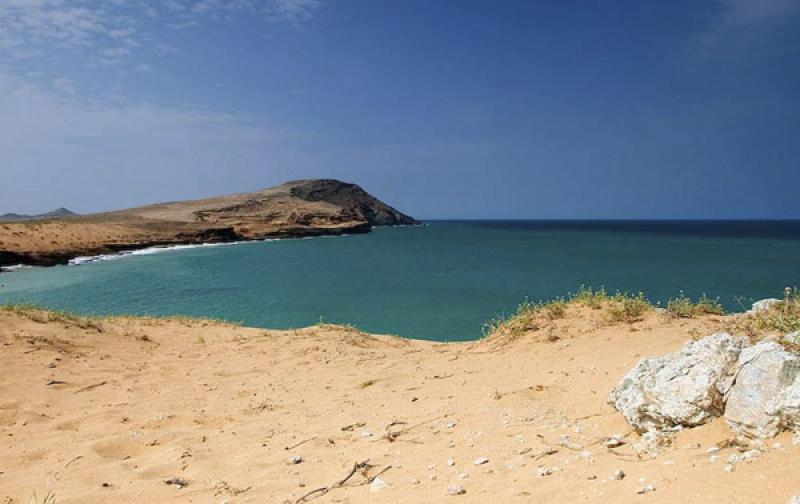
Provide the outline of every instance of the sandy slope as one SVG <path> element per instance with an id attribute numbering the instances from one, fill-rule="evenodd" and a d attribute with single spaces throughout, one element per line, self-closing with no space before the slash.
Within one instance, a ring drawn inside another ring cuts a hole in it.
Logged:
<path id="1" fill-rule="evenodd" d="M 339 327 L 314 327 L 297 331 L 266 331 L 203 322 L 118 319 L 92 323 L 69 319 L 48 321 L 45 313 L 0 311 L 0 503 L 27 502 L 33 491 L 53 490 L 59 503 L 98 502 L 292 503 L 310 491 L 342 480 L 355 463 L 367 460 L 389 487 L 373 494 L 359 471 L 344 486 L 311 498 L 309 502 L 601 502 L 784 502 L 800 489 L 800 450 L 786 433 L 773 441 L 782 444 L 730 473 L 722 470 L 734 448 L 724 448 L 713 462 L 707 450 L 732 435 L 722 421 L 680 434 L 674 447 L 652 460 L 637 460 L 626 445 L 612 453 L 601 442 L 606 435 L 622 433 L 635 440 L 623 418 L 604 402 L 609 390 L 640 357 L 674 351 L 692 336 L 729 325 L 731 319 L 717 316 L 678 322 L 653 312 L 636 324 L 608 324 L 599 310 L 569 306 L 566 317 L 511 342 L 495 340 L 449 345 L 372 336 Z M 444 496 L 449 484 L 461 484 L 467 493 L 454 497 Z M 562 435 L 584 449 L 570 449 L 559 444 Z M 656 491 L 637 496 L 636 488 L 653 483 Z M 188 483 L 183 489 L 164 482 L 176 477 Z M 619 482 L 611 477 L 618 468 L 628 475 Z M 554 470 L 552 476 L 538 476 L 540 466 Z M 304 460 L 297 465 L 287 462 L 295 454 Z M 472 463 L 483 456 L 489 461 L 477 466 Z"/>

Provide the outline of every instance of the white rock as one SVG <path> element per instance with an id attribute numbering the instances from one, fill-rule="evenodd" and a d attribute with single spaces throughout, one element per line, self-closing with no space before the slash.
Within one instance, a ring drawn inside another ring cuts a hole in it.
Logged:
<path id="1" fill-rule="evenodd" d="M 472 463 L 476 466 L 485 464 L 489 462 L 489 459 L 485 457 L 482 457 L 477 459 Z"/>
<path id="2" fill-rule="evenodd" d="M 448 459 L 447 461 L 447 465 L 451 467 L 455 465 L 455 463 L 453 459 Z"/>
<path id="3" fill-rule="evenodd" d="M 388 483 L 381 479 L 376 477 L 370 484 L 370 493 L 377 493 L 389 487 Z"/>
<path id="4" fill-rule="evenodd" d="M 734 432 L 757 438 L 767 438 L 775 436 L 780 431 L 782 414 L 793 418 L 792 391 L 786 391 L 794 380 L 800 361 L 794 356 L 785 351 L 780 344 L 769 341 L 763 341 L 742 351 L 739 357 L 737 375 L 728 395 L 725 410 L 725 419 Z M 798 389 L 797 401 L 800 401 L 800 389 Z"/>
<path id="5" fill-rule="evenodd" d="M 624 444 L 623 436 L 619 434 L 613 435 L 608 437 L 605 442 L 605 446 L 609 448 L 619 447 Z"/>
<path id="6" fill-rule="evenodd" d="M 654 484 L 649 484 L 647 485 L 639 488 L 636 492 L 638 494 L 642 494 L 649 493 L 655 491 L 656 488 L 655 488 Z"/>
<path id="7" fill-rule="evenodd" d="M 800 504 L 800 494 L 796 494 L 789 499 L 787 504 Z"/>
<path id="8" fill-rule="evenodd" d="M 722 414 L 724 398 L 732 383 L 737 360 L 742 349 L 746 344 L 746 338 L 725 333 L 717 333 L 700 340 L 687 343 L 682 350 L 662 357 L 643 359 L 629 372 L 610 394 L 609 401 L 639 432 L 668 430 L 677 426 L 695 426 L 703 424 Z"/>
<path id="9" fill-rule="evenodd" d="M 289 463 L 294 465 L 299 464 L 303 462 L 303 458 L 301 456 L 297 455 L 292 455 L 294 456 L 289 457 L 288 461 Z"/>
<path id="10" fill-rule="evenodd" d="M 781 400 L 780 412 L 782 425 L 796 432 L 800 431 L 800 377 L 795 377 L 792 384 L 785 390 Z M 797 362 L 788 364 L 785 371 L 787 379 L 797 372 Z"/>
<path id="11" fill-rule="evenodd" d="M 546 467 L 540 467 L 538 470 L 538 474 L 541 478 L 542 477 L 548 476 L 552 474 L 552 470 Z"/>
<path id="12" fill-rule="evenodd" d="M 620 469 L 617 469 L 613 474 L 613 479 L 616 480 L 620 480 L 624 479 L 626 475 L 624 471 Z"/>
<path id="13" fill-rule="evenodd" d="M 725 472 L 727 472 L 731 473 L 735 471 L 735 466 L 732 464 L 726 464 L 723 469 L 724 469 Z"/>
<path id="14" fill-rule="evenodd" d="M 462 495 L 466 493 L 466 491 L 461 485 L 457 484 L 453 484 L 448 487 L 446 491 L 446 495 L 451 496 L 455 496 Z"/>
<path id="15" fill-rule="evenodd" d="M 768 298 L 757 301 L 752 304 L 751 309 L 746 313 L 751 314 L 755 314 L 759 312 L 765 311 L 781 301 L 774 298 Z"/>

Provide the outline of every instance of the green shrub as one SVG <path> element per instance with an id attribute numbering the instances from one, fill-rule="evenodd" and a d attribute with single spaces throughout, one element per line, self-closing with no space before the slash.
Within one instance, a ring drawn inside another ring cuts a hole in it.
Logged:
<path id="1" fill-rule="evenodd" d="M 638 321 L 642 319 L 644 314 L 653 308 L 653 305 L 647 300 L 642 292 L 636 295 L 632 295 L 627 293 L 617 293 L 611 299 L 611 304 L 609 305 L 608 312 L 610 320 L 614 322 L 625 322 L 630 323 Z"/>
<path id="2" fill-rule="evenodd" d="M 596 291 L 595 292 L 592 288 L 581 285 L 578 291 L 570 297 L 570 300 L 590 307 L 594 309 L 598 309 L 602 307 L 603 303 L 609 300 L 609 296 L 603 287 Z"/>
<path id="3" fill-rule="evenodd" d="M 667 304 L 667 312 L 677 318 L 691 318 L 695 316 L 708 314 L 721 315 L 725 315 L 725 310 L 718 298 L 714 299 L 709 298 L 705 293 L 701 295 L 697 302 L 693 302 L 691 298 L 687 296 L 681 291 L 680 295 L 676 298 L 669 300 Z"/>

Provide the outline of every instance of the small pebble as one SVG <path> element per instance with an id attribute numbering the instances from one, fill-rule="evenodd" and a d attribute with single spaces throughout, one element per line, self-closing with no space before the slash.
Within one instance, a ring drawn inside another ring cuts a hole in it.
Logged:
<path id="1" fill-rule="evenodd" d="M 626 475 L 624 471 L 620 469 L 617 469 L 613 474 L 613 479 L 617 480 L 621 480 L 625 478 Z"/>
<path id="2" fill-rule="evenodd" d="M 637 495 L 638 494 L 644 494 L 652 492 L 656 490 L 655 486 L 653 484 L 649 484 L 636 490 Z"/>
<path id="3" fill-rule="evenodd" d="M 453 484 L 448 487 L 446 491 L 446 495 L 449 496 L 455 496 L 462 495 L 466 493 L 466 491 L 462 486 L 457 484 Z"/>
<path id="4" fill-rule="evenodd" d="M 289 463 L 294 465 L 299 464 L 303 462 L 303 458 L 301 456 L 297 455 L 292 455 L 288 460 Z"/>
<path id="5" fill-rule="evenodd" d="M 542 477 L 548 476 L 552 474 L 552 470 L 546 467 L 539 467 L 538 472 L 539 476 Z"/>
<path id="6" fill-rule="evenodd" d="M 611 448 L 619 447 L 624 444 L 623 435 L 617 434 L 608 437 L 605 442 L 606 447 Z"/>
<path id="7" fill-rule="evenodd" d="M 481 457 L 481 458 L 476 459 L 473 464 L 477 466 L 479 465 L 483 465 L 489 462 L 489 459 L 485 457 Z"/>
<path id="8" fill-rule="evenodd" d="M 735 471 L 735 467 L 734 465 L 729 463 L 724 466 L 724 471 L 730 473 L 734 472 Z"/>
<path id="9" fill-rule="evenodd" d="M 377 493 L 389 487 L 389 485 L 383 480 L 379 478 L 375 478 L 370 485 L 370 493 Z"/>
<path id="10" fill-rule="evenodd" d="M 448 459 L 447 461 L 447 465 L 452 467 L 453 465 L 454 467 L 455 463 L 453 459 Z"/>

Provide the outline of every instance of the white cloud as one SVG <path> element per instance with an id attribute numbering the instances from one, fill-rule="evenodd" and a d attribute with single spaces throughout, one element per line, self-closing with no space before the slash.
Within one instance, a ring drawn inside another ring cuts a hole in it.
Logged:
<path id="1" fill-rule="evenodd" d="M 777 20 L 800 10 L 800 3 L 796 0 L 718 0 L 722 11 L 718 23 L 718 28 L 733 29 L 750 27 Z"/>
<path id="2" fill-rule="evenodd" d="M 299 24 L 310 19 L 323 4 L 320 0 L 88 0 L 0 0 L 0 56 L 4 53 L 16 59 L 33 58 L 61 50 L 84 51 L 91 55 L 108 51 L 116 52 L 116 56 L 102 55 L 103 59 L 115 61 L 135 56 L 132 50 L 123 54 L 119 47 L 154 50 L 167 46 L 145 30 L 144 25 L 155 23 L 175 28 L 202 27 L 210 21 L 231 20 L 234 16 L 243 14 L 261 16 L 266 20 L 276 20 Z M 136 53 L 141 58 L 141 50 Z"/>
<path id="3" fill-rule="evenodd" d="M 14 184 L 0 184 L 0 201 L 9 207 L 23 210 L 65 205 L 83 206 L 81 211 L 154 201 L 195 196 L 211 187 L 218 187 L 220 192 L 242 190 L 274 167 L 291 166 L 292 144 L 303 139 L 297 133 L 269 126 L 263 119 L 200 109 L 157 106 L 145 103 L 116 103 L 87 101 L 71 95 L 72 81 L 64 78 L 53 80 L 49 91 L 0 72 L 0 150 L 3 154 L 0 166 L 0 179 L 13 180 Z"/>
<path id="4" fill-rule="evenodd" d="M 707 27 L 693 38 L 691 47 L 693 51 L 701 55 L 724 48 L 734 46 L 740 46 L 750 43 L 757 37 L 767 34 L 769 29 L 773 28 L 780 22 L 800 13 L 800 1 L 796 0 L 716 0 L 716 10 L 709 20 Z"/>
<path id="5" fill-rule="evenodd" d="M 321 0 L 274 0 L 267 8 L 268 12 L 272 17 L 289 21 L 294 23 L 298 23 L 309 19 L 322 5 Z"/>
<path id="6" fill-rule="evenodd" d="M 52 87 L 58 92 L 64 94 L 71 95 L 75 93 L 75 89 L 73 81 L 71 79 L 60 77 L 52 79 Z"/>

